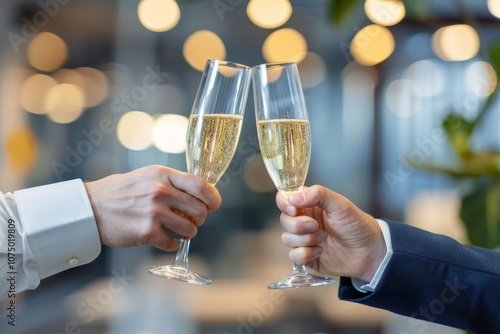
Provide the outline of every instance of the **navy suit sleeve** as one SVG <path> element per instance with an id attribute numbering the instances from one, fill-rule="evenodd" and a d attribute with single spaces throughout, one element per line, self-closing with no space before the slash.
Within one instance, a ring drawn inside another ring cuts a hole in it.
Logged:
<path id="1" fill-rule="evenodd" d="M 423 320 L 463 329 L 478 333 L 500 333 L 500 252 L 494 251 L 472 246 L 463 245 L 448 237 L 431 233 L 402 223 L 387 221 L 391 234 L 391 238 L 394 252 L 374 293 L 361 293 L 353 287 L 349 278 L 341 278 L 339 292 L 340 299 L 359 303 L 388 310 L 399 314 L 411 317 L 410 323 L 417 331 L 425 326 Z"/>

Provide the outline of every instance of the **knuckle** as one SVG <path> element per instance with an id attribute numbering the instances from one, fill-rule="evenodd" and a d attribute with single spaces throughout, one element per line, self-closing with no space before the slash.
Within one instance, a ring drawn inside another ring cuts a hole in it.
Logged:
<path id="1" fill-rule="evenodd" d="M 187 236 L 190 238 L 194 238 L 197 235 L 198 229 L 194 224 L 189 224 Z"/>

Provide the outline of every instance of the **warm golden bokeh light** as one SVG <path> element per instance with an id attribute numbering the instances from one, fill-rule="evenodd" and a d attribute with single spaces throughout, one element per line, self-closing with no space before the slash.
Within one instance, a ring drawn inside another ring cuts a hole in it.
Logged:
<path id="1" fill-rule="evenodd" d="M 364 9 L 367 16 L 373 23 L 379 24 L 385 26 L 390 26 L 394 25 L 398 23 L 405 17 L 406 13 L 404 3 L 400 0 L 366 0 L 364 5 Z"/>
<path id="2" fill-rule="evenodd" d="M 82 76 L 83 82 L 82 88 L 85 94 L 85 107 L 92 107 L 102 103 L 107 96 L 109 89 L 109 85 L 107 77 L 104 73 L 99 70 L 95 68 L 89 67 L 80 67 L 75 70 Z"/>
<path id="3" fill-rule="evenodd" d="M 326 76 L 327 67 L 322 57 L 316 53 L 312 52 L 308 52 L 302 62 L 298 66 L 302 86 L 304 89 L 311 88 L 323 81 Z"/>
<path id="4" fill-rule="evenodd" d="M 53 73 L 52 77 L 59 83 L 66 83 L 75 85 L 83 88 L 83 87 L 85 83 L 83 76 L 74 69 L 64 68 L 62 68 Z"/>
<path id="5" fill-rule="evenodd" d="M 40 70 L 48 72 L 52 71 L 62 66 L 65 62 L 68 56 L 68 48 L 65 42 L 58 36 L 52 33 L 46 32 L 42 32 L 35 36 L 29 43 L 27 51 L 27 55 L 30 65 Z"/>
<path id="6" fill-rule="evenodd" d="M 500 18 L 500 1 L 498 0 L 488 0 L 487 5 L 489 10 L 491 14 L 498 18 Z"/>
<path id="7" fill-rule="evenodd" d="M 183 153 L 186 149 L 186 133 L 188 125 L 188 118 L 182 115 L 168 114 L 157 117 L 153 129 L 152 138 L 154 146 L 164 153 Z"/>
<path id="8" fill-rule="evenodd" d="M 394 50 L 395 44 L 394 38 L 391 32 L 386 28 L 379 25 L 373 24 L 365 27 L 356 34 L 351 42 L 350 51 L 354 59 L 359 63 L 366 66 L 372 66 L 380 63 L 389 57 Z"/>
<path id="9" fill-rule="evenodd" d="M 65 124 L 73 122 L 80 116 L 83 111 L 85 97 L 81 88 L 73 84 L 62 83 L 64 84 L 57 84 L 48 91 L 45 102 L 45 106 L 49 119 L 57 123 Z"/>
<path id="10" fill-rule="evenodd" d="M 496 73 L 494 69 L 491 64 L 485 61 L 476 61 L 468 66 L 466 73 L 466 77 L 465 81 L 469 91 L 476 96 L 481 97 L 486 97 L 492 94 L 495 89 L 497 85 L 497 78 Z"/>
<path id="11" fill-rule="evenodd" d="M 223 42 L 218 35 L 211 31 L 205 30 L 200 30 L 190 35 L 183 44 L 183 55 L 187 62 L 194 68 L 199 71 L 203 71 L 207 59 L 213 59 L 224 60 L 226 56 L 226 49 Z"/>
<path id="12" fill-rule="evenodd" d="M 15 170 L 18 170 L 23 172 L 30 168 L 36 160 L 38 151 L 38 146 L 36 138 L 32 131 L 26 127 L 20 127 L 14 129 L 7 134 L 5 142 L 5 146 L 6 156 L 9 162 Z"/>
<path id="13" fill-rule="evenodd" d="M 176 26 L 180 20 L 181 14 L 179 7 L 176 1 L 172 0 L 141 0 L 138 6 L 138 16 L 141 23 L 144 27 L 154 32 L 162 32 L 170 30 Z"/>
<path id="14" fill-rule="evenodd" d="M 20 103 L 23 109 L 32 113 L 37 114 L 43 114 L 47 113 L 47 109 L 45 103 L 47 96 L 49 92 L 53 87 L 57 85 L 57 81 L 53 78 L 47 75 L 41 74 L 34 74 L 27 78 L 22 85 L 20 93 Z"/>
<path id="15" fill-rule="evenodd" d="M 437 56 L 442 59 L 448 61 L 462 61 L 470 59 L 476 56 L 479 50 L 480 42 L 478 34 L 472 26 L 465 24 L 457 24 L 455 25 L 445 26 L 435 32 L 432 38 L 432 43 L 433 49 Z"/>
<path id="16" fill-rule="evenodd" d="M 286 23 L 292 14 L 293 10 L 289 0 L 275 0 L 271 1 L 267 0 L 250 0 L 247 6 L 246 12 L 250 20 L 256 25 L 262 28 L 271 29 L 276 28 Z"/>
<path id="17" fill-rule="evenodd" d="M 284 28 L 271 33 L 266 39 L 263 44 L 262 51 L 264 59 L 269 63 L 282 62 L 295 62 L 300 63 L 306 56 L 308 49 L 307 42 L 301 33 L 291 28 Z"/>
<path id="18" fill-rule="evenodd" d="M 152 143 L 152 134 L 154 123 L 153 117 L 146 113 L 141 111 L 131 111 L 124 114 L 120 119 L 117 125 L 117 137 L 121 144 L 128 149 L 133 150 L 143 150 L 149 148 Z"/>

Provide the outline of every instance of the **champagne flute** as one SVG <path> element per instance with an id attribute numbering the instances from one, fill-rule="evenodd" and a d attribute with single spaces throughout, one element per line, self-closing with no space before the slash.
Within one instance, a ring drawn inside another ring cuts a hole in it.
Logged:
<path id="1" fill-rule="evenodd" d="M 231 62 L 209 59 L 206 63 L 194 102 L 188 124 L 186 158 L 188 172 L 200 176 L 210 183 L 215 185 L 227 168 L 233 158 L 238 142 L 242 126 L 243 118 L 251 77 L 251 69 L 247 66 Z M 180 238 L 178 251 L 172 264 L 164 266 L 153 266 L 146 269 L 149 273 L 162 277 L 200 285 L 212 284 L 212 280 L 189 269 L 188 262 L 189 239 Z"/>
<path id="2" fill-rule="evenodd" d="M 286 196 L 293 192 L 301 190 L 305 181 L 309 165 L 311 146 L 310 129 L 307 111 L 296 63 L 275 63 L 255 66 L 252 70 L 254 100 L 259 144 L 264 163 L 269 174 L 277 189 Z M 268 286 L 269 289 L 283 289 L 322 285 L 334 283 L 336 279 L 329 277 L 320 277 L 309 274 L 304 265 L 298 265 L 294 263 L 292 273 L 283 279 Z"/>

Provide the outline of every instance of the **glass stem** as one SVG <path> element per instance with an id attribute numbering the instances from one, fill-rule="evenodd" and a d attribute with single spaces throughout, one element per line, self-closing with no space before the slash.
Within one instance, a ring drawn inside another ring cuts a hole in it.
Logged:
<path id="1" fill-rule="evenodd" d="M 307 270 L 305 266 L 306 265 L 299 265 L 295 263 L 294 262 L 293 267 L 292 275 L 309 275 Z"/>
<path id="2" fill-rule="evenodd" d="M 183 238 L 179 238 L 179 247 L 172 265 L 181 267 L 188 268 L 188 255 L 190 243 L 190 239 Z"/>

